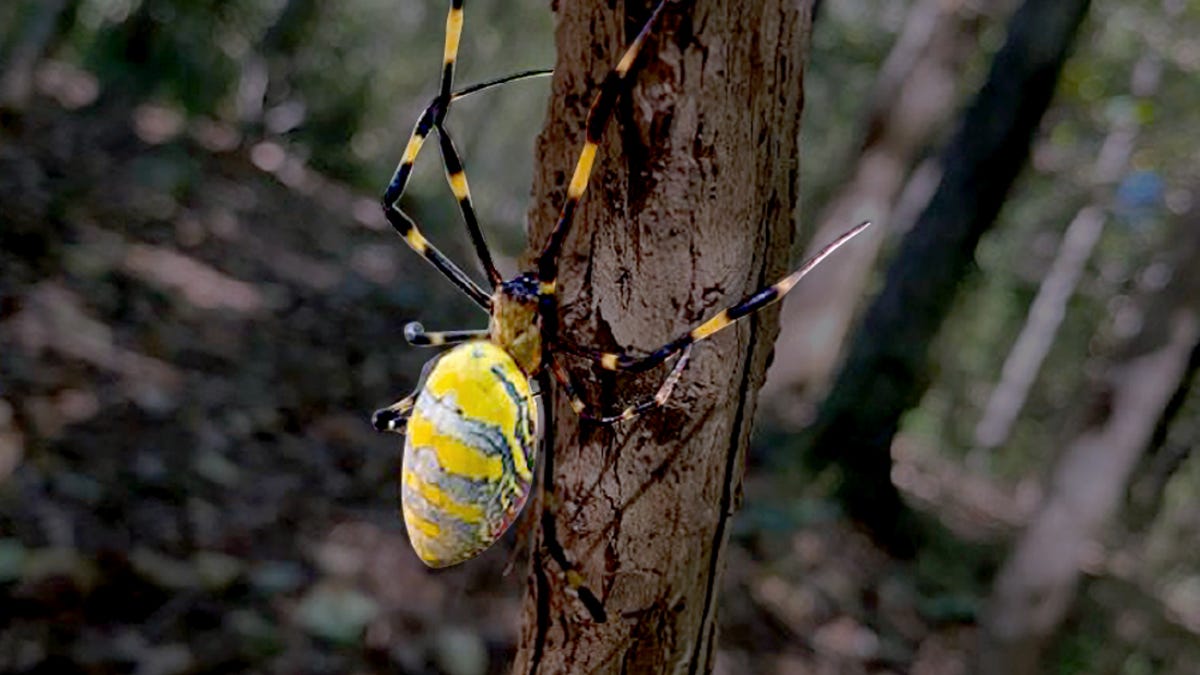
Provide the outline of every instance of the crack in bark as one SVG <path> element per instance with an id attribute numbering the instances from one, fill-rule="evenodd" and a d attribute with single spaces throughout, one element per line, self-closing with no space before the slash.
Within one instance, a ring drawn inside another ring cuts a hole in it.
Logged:
<path id="1" fill-rule="evenodd" d="M 535 553 L 533 571 L 536 581 L 537 623 L 534 639 L 533 653 L 530 659 L 529 675 L 537 673 L 544 651 L 545 643 L 549 628 L 549 601 L 550 591 L 544 568 L 545 561 L 542 555 Z"/>
<path id="2" fill-rule="evenodd" d="M 544 542 L 540 541 L 543 535 L 539 527 L 538 537 L 532 550 L 532 562 L 535 585 L 536 623 L 533 652 L 530 661 L 530 674 L 536 673 L 540 665 L 550 627 L 550 592 L 549 581 L 545 572 L 546 557 L 540 552 Z M 547 507 L 547 493 L 553 489 L 553 478 L 547 473 L 553 471 L 553 453 L 554 434 L 550 431 L 553 427 L 554 415 L 554 391 L 549 375 L 544 372 L 538 377 L 539 389 L 545 393 L 543 408 L 544 427 L 542 440 L 543 444 L 542 478 L 541 483 L 542 493 L 537 505 L 539 518 Z M 551 492 L 550 500 L 554 498 Z"/>
<path id="3" fill-rule="evenodd" d="M 577 214 L 593 240 L 590 255 L 579 254 L 589 235 L 573 236 L 563 278 L 583 279 L 584 288 L 571 287 L 581 301 L 564 322 L 602 348 L 652 342 L 660 332 L 713 310 L 754 281 L 772 275 L 786 252 L 770 248 L 770 242 L 784 239 L 795 199 L 793 177 L 771 157 L 795 154 L 802 44 L 786 37 L 803 36 L 807 11 L 791 3 L 769 9 L 718 1 L 679 18 L 687 31 L 667 20 L 662 39 L 647 48 L 652 58 L 642 83 L 615 118 L 617 139 L 610 130 L 588 205 Z M 757 343 L 773 331 L 760 317 L 703 346 L 706 358 L 696 358 L 671 407 L 611 433 L 598 433 L 585 422 L 575 434 L 566 424 L 556 436 L 563 453 L 556 467 L 563 487 L 586 504 L 563 514 L 587 537 L 572 537 L 577 561 L 587 563 L 593 588 L 604 592 L 614 620 L 602 627 L 588 624 L 569 611 L 546 615 L 537 666 L 583 672 L 707 671 L 715 652 L 718 581 L 740 487 L 741 460 L 755 405 L 750 387 L 760 380 L 764 352 Z M 550 109 L 551 120 L 572 116 L 563 96 L 575 87 L 569 67 L 595 68 L 586 46 L 596 41 L 607 47 L 622 30 L 607 20 L 603 8 L 564 5 L 558 37 L 563 68 Z M 539 140 L 544 162 L 558 163 L 573 133 L 554 120 Z M 608 402 L 612 393 L 627 394 L 649 380 L 591 377 L 591 393 Z M 553 570 L 540 570 L 547 608 L 571 610 Z M 552 206 L 535 206 L 530 216 L 536 230 L 553 222 Z M 517 659 L 526 665 L 534 647 L 532 625 Z M 535 181 L 535 198 L 540 205 L 548 187 L 545 178 Z M 538 598 L 530 598 L 526 611 L 531 624 L 537 618 Z M 695 49 L 704 30 L 711 31 L 699 54 Z M 796 27 L 772 23 L 779 12 Z M 658 186 L 646 191 L 648 177 Z"/>
<path id="4" fill-rule="evenodd" d="M 709 633 L 708 641 L 703 634 L 697 635 L 696 646 L 689 669 L 689 673 L 697 673 L 701 663 L 701 651 L 704 642 L 711 641 L 715 633 L 714 601 L 726 528 L 734 513 L 734 486 L 739 456 L 740 437 L 745 433 L 746 407 L 753 378 L 753 367 L 757 349 L 759 325 L 759 315 L 749 316 L 748 345 L 742 363 L 742 370 L 738 391 L 745 394 L 738 397 L 737 407 L 731 428 L 722 482 L 722 489 L 719 513 L 710 551 L 703 609 L 700 626 L 702 633 L 707 629 Z M 771 240 L 771 230 L 767 228 L 764 246 L 755 257 L 760 259 L 765 258 L 765 252 L 770 250 Z M 756 287 L 761 287 L 765 284 L 766 272 L 765 265 L 756 265 L 759 270 L 756 280 Z M 773 211 L 776 203 L 774 198 L 768 200 L 767 211 Z"/>
<path id="5" fill-rule="evenodd" d="M 702 631 L 715 621 L 712 616 L 722 545 L 727 524 L 732 516 L 733 483 L 738 455 L 738 441 L 743 431 L 745 408 L 745 397 L 739 397 L 731 432 L 722 482 L 722 491 L 717 523 L 712 539 L 704 599 L 704 607 L 700 626 Z M 747 391 L 750 384 L 751 372 L 755 351 L 758 318 L 750 317 L 750 344 L 742 364 L 742 374 L 739 391 Z M 700 663 L 700 650 L 704 635 L 698 635 L 692 662 L 689 667 L 689 673 L 697 673 Z"/>

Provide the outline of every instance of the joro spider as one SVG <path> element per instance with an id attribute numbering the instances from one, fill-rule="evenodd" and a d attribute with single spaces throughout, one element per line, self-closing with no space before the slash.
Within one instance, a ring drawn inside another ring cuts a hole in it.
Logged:
<path id="1" fill-rule="evenodd" d="M 381 200 L 387 221 L 409 245 L 491 316 L 488 328 L 427 333 L 416 321 L 405 326 L 405 338 L 411 346 L 458 345 L 427 363 L 416 392 L 373 414 L 372 423 L 378 431 L 406 434 L 401 471 L 401 506 L 408 535 L 418 558 L 431 567 L 445 567 L 468 560 L 491 546 L 512 524 L 530 494 L 538 440 L 537 411 L 531 380 L 547 385 L 546 374 L 553 374 L 579 417 L 601 425 L 621 422 L 666 404 L 687 365 L 693 345 L 782 298 L 802 277 L 870 224 L 865 222 L 846 232 L 782 280 L 748 296 L 645 356 L 572 348 L 558 337 L 556 287 L 560 254 L 578 204 L 586 190 L 598 148 L 614 107 L 646 40 L 671 0 L 661 0 L 601 85 L 587 113 L 585 139 L 558 218 L 536 262 L 536 268 L 504 281 L 496 268 L 476 218 L 462 161 L 444 124 L 452 101 L 492 86 L 549 73 L 532 70 L 453 92 L 454 69 L 463 25 L 463 0 L 451 0 L 446 26 L 444 55 L 439 92 L 417 121 L 400 162 Z M 422 235 L 415 222 L 398 205 L 420 150 L 431 131 L 437 134 L 447 181 L 458 203 L 477 255 L 490 283 L 491 293 L 481 288 Z M 653 396 L 610 416 L 589 409 L 557 355 L 566 352 L 588 359 L 604 370 L 643 373 L 679 355 Z M 543 487 L 549 499 L 541 518 L 546 551 L 564 573 L 569 591 L 578 597 L 596 622 L 605 621 L 604 606 L 588 587 L 559 542 L 553 512 L 552 441 L 543 452 Z"/>

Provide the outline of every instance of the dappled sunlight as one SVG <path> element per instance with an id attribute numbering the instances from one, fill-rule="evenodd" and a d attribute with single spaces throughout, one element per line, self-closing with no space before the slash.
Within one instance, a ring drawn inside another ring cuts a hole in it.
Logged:
<path id="1" fill-rule="evenodd" d="M 263 297 L 253 285 L 230 277 L 190 257 L 173 250 L 142 244 L 131 244 L 123 260 L 123 267 L 132 274 L 155 286 L 177 293 L 185 300 L 201 309 L 214 310 L 227 310 L 244 313 L 256 313 L 264 308 Z"/>
<path id="2" fill-rule="evenodd" d="M 182 380 L 179 372 L 168 363 L 121 347 L 115 342 L 112 329 L 83 310 L 83 299 L 55 282 L 43 282 L 30 292 L 21 311 L 1 324 L 6 331 L 10 331 L 19 345 L 34 359 L 44 351 L 52 351 L 63 357 L 82 361 L 101 370 L 119 375 L 127 394 L 145 408 L 158 410 L 172 406 L 180 393 Z M 72 420 L 71 410 L 96 412 L 96 403 L 74 397 L 59 397 L 54 408 L 60 409 L 66 404 L 67 409 L 61 417 L 57 413 L 44 418 L 49 430 L 61 426 L 61 420 Z"/>
<path id="3" fill-rule="evenodd" d="M 988 77 L 1017 8 L 1067 6 L 1026 0 L 853 0 L 820 4 L 805 60 L 756 50 L 750 73 L 805 66 L 787 81 L 736 78 L 739 49 L 789 37 L 788 26 L 731 25 L 755 40 L 714 39 L 713 9 L 752 13 L 759 5 L 676 3 L 615 104 L 555 287 L 572 340 L 600 350 L 649 346 L 627 338 L 639 325 L 688 326 L 737 300 L 734 285 L 777 280 L 788 263 L 868 217 L 875 226 L 792 290 L 777 314 L 759 313 L 703 344 L 664 410 L 610 428 L 555 416 L 564 433 L 555 506 L 567 556 L 610 614 L 602 625 L 567 588 L 574 582 L 549 556 L 537 507 L 470 564 L 431 571 L 411 549 L 397 499 L 404 436 L 375 432 L 370 411 L 413 392 L 432 351 L 408 345 L 404 326 L 419 319 L 431 331 L 484 328 L 486 318 L 390 227 L 379 201 L 444 67 L 445 4 L 399 1 L 13 1 L 0 6 L 0 671 L 425 673 L 475 675 L 503 672 L 538 632 L 543 654 L 623 629 L 630 673 L 661 657 L 637 645 L 705 645 L 721 675 L 974 675 L 1007 607 L 1016 639 L 989 653 L 1031 657 L 1027 672 L 1191 675 L 1200 659 L 1200 404 L 1196 273 L 1200 164 L 1194 129 L 1200 97 L 1200 6 L 1181 0 L 1094 0 L 1044 115 L 1029 120 L 1030 156 L 953 273 L 939 260 L 999 173 L 944 191 L 969 165 L 947 151 Z M 567 190 L 585 128 L 557 122 L 582 115 L 643 2 L 591 7 L 538 0 L 471 0 L 453 89 L 552 64 L 558 72 L 463 97 L 445 121 L 463 162 L 480 225 L 504 276 L 532 254 Z M 469 278 L 484 279 L 460 209 L 466 178 L 446 179 L 433 129 L 399 206 Z M 664 372 L 616 377 L 572 356 L 570 373 L 587 380 L 587 401 L 613 410 L 654 391 Z M 720 143 L 735 142 L 778 187 L 750 219 L 696 217 L 715 203 L 760 203 Z M 712 442 L 698 429 L 734 410 L 738 425 L 711 435 L 732 453 L 647 462 L 652 445 Z M 752 113 L 756 101 L 803 96 L 797 156 L 774 150 L 797 142 Z M 716 516 L 723 527 L 667 552 L 662 570 L 629 564 L 634 558 Z M 732 92 L 720 117 L 709 100 L 673 105 L 698 73 Z M 570 12 L 620 12 L 627 21 L 587 25 L 604 43 L 569 39 Z M 931 230 L 920 225 L 937 194 L 966 214 Z M 713 641 L 667 628 L 701 607 Z M 888 289 L 910 288 L 883 321 L 861 323 Z M 693 283 L 707 272 L 718 281 L 659 305 L 660 285 Z M 745 379 L 714 378 L 714 352 L 738 356 Z M 692 486 L 692 465 L 715 458 L 726 475 Z M 692 587 L 658 588 L 677 562 L 695 572 Z M 670 192 L 680 203 L 642 219 L 642 208 Z M 1021 108 L 1023 89 L 990 110 L 999 118 Z M 650 491 L 671 488 L 682 497 L 648 509 Z M 772 377 L 756 396 L 758 369 L 772 349 Z M 696 254 L 705 236 L 726 238 L 714 257 Z M 856 377 L 864 385 L 839 401 L 826 395 Z M 848 425 L 825 424 L 839 405 L 855 413 Z M 842 368 L 855 350 L 879 358 Z M 899 266 L 916 241 L 923 255 Z"/>

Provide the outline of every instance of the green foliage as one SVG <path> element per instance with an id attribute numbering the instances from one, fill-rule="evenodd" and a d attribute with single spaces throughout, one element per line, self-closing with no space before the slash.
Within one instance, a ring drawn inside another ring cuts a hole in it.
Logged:
<path id="1" fill-rule="evenodd" d="M 269 17 L 261 3 L 227 1 L 214 4 L 195 0 L 169 0 L 150 2 L 93 0 L 82 5 L 71 42 L 80 53 L 83 65 L 94 72 L 117 93 L 135 98 L 164 97 L 179 103 L 190 113 L 211 115 L 216 113 L 236 82 L 239 58 L 257 38 L 256 29 Z"/>
<path id="2" fill-rule="evenodd" d="M 181 108 L 189 116 L 211 117 L 241 128 L 250 135 L 282 136 L 291 151 L 325 173 L 372 193 L 380 189 L 394 167 L 410 125 L 435 92 L 439 75 L 444 7 L 436 3 L 359 0 L 334 4 L 303 0 L 226 0 L 216 3 L 193 0 L 82 0 L 74 21 L 63 36 L 56 57 L 79 65 L 99 77 L 104 97 L 135 101 L 151 99 Z M 450 126 L 466 161 L 482 219 L 512 255 L 523 246 L 521 233 L 533 163 L 532 144 L 544 109 L 545 79 L 516 85 L 461 101 L 451 115 Z M 470 4 L 459 64 L 458 86 L 526 69 L 552 67 L 554 58 L 552 17 L 542 2 L 482 0 Z M 413 198 L 445 199 L 448 195 L 436 167 L 424 167 L 412 192 Z M 0 17 L 15 18 L 34 2 L 5 4 Z"/>
<path id="3" fill-rule="evenodd" d="M 902 438 L 916 456 L 961 470 L 973 443 L 973 430 L 1069 220 L 1085 203 L 1099 203 L 1110 219 L 1009 443 L 976 470 L 1003 490 L 1044 472 L 1069 434 L 1097 358 L 1115 341 L 1108 319 L 1129 294 L 1151 254 L 1164 248 L 1163 226 L 1200 198 L 1200 169 L 1194 139 L 1200 105 L 1200 4 L 1193 0 L 1097 0 L 1039 137 L 1034 156 L 995 228 L 978 246 L 975 271 L 934 345 L 928 371 L 934 386 L 902 422 Z M 122 112 L 147 100 L 236 128 L 247 145 L 262 137 L 281 142 L 292 156 L 370 196 L 379 192 L 394 167 L 411 124 L 434 93 L 440 66 L 445 3 L 405 0 L 218 0 L 82 0 L 52 56 L 99 77 L 103 99 Z M 1092 584 L 1052 656 L 1052 672 L 1159 672 L 1195 638 L 1180 628 L 1172 643 L 1149 638 L 1111 639 L 1126 604 L 1169 592 L 1195 593 L 1200 572 L 1188 546 L 1200 536 L 1195 514 L 1200 485 L 1200 459 L 1194 451 L 1166 484 L 1154 523 L 1114 535 L 1111 545 L 1139 550 L 1142 578 L 1100 591 Z M 802 234 L 847 174 L 862 136 L 862 117 L 874 78 L 912 4 L 877 0 L 824 1 L 808 66 L 801 166 Z M 464 156 L 482 223 L 508 255 L 521 251 L 535 146 L 546 104 L 547 82 L 520 83 L 457 103 L 448 123 Z M 292 334 L 246 337 L 256 349 L 238 368 L 260 368 L 269 355 L 283 360 L 288 388 L 263 376 L 239 389 L 238 407 L 270 405 L 301 410 L 319 394 L 302 394 L 298 383 L 319 381 L 320 395 L 342 403 L 360 394 L 359 369 L 381 374 L 378 354 L 328 363 L 311 355 L 335 353 L 343 325 L 330 326 L 329 315 L 352 307 L 413 306 L 428 301 L 427 289 L 416 283 L 373 284 L 351 270 L 335 291 L 320 289 L 288 317 L 289 329 L 319 343 L 308 352 L 277 352 Z M 471 0 L 460 58 L 459 86 L 520 70 L 554 65 L 553 18 L 544 0 Z M 789 532 L 831 526 L 841 515 L 829 493 L 839 477 L 794 471 L 787 439 L 771 438 L 772 496 L 751 492 L 736 525 L 738 542 L 768 542 L 788 556 Z M 974 620 L 1001 552 L 942 533 L 902 575 L 921 618 L 934 626 Z M 285 564 L 248 573 L 254 592 L 293 594 L 308 633 L 339 644 L 356 642 L 376 610 L 371 599 L 334 585 L 302 593 L 303 574 Z M 191 208 L 207 170 L 186 145 L 166 142 L 122 161 L 122 182 Z M 451 253 L 467 252 L 455 207 L 432 153 L 424 154 L 405 205 Z M 84 246 L 60 234 L 71 208 L 92 212 L 81 187 L 54 193 L 50 218 L 5 221 L 0 234 L 13 250 L 41 251 L 20 241 L 80 251 Z M 130 301 L 127 277 L 115 273 L 89 290 L 88 301 L 127 322 L 126 312 L 160 316 L 172 294 L 142 289 Z M 292 638 L 256 610 L 238 610 L 228 622 L 256 654 L 278 654 Z M 1112 129 L 1136 127 L 1138 137 L 1130 164 L 1113 185 L 1097 185 L 1093 168 Z M 91 463 L 86 470 L 56 471 L 55 489 L 84 504 L 106 484 Z M 42 550 L 0 538 L 0 584 L 17 579 Z M 974 90 L 1004 34 L 999 25 L 985 31 L 961 84 L 964 94 Z M 1194 395 L 1179 415 L 1168 446 L 1195 447 L 1200 407 Z M 0 26 L 19 27 L 40 0 L 0 3 Z M 210 451 L 196 459 L 197 474 L 216 484 L 227 459 Z M 276 204 L 242 226 L 267 236 L 279 231 Z M 329 234 L 311 235 L 312 226 L 294 251 L 319 257 Z M 394 339 L 400 318 L 375 318 L 384 325 L 370 335 L 375 343 Z M 81 254 L 74 252 L 65 266 L 67 277 L 90 277 Z M 7 57 L 21 29 L 9 28 L 0 39 L 0 64 Z M 249 94 L 258 68 L 267 78 L 257 99 Z M 337 307 L 313 309 L 314 297 L 337 297 Z M 363 252 L 378 244 L 375 232 L 354 243 Z M 444 319 L 472 317 L 462 308 L 445 310 Z M 46 189 L 40 174 L 22 193 Z M 391 496 L 370 495 L 373 505 Z M 996 535 L 971 529 L 981 539 Z"/>

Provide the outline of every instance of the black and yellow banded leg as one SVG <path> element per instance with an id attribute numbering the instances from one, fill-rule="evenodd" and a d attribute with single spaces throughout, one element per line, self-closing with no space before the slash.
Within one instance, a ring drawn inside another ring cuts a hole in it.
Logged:
<path id="1" fill-rule="evenodd" d="M 422 113 L 412 131 L 403 156 L 392 177 L 382 199 L 385 211 L 398 208 L 398 203 L 404 192 L 418 156 L 428 135 L 436 129 L 439 136 L 441 154 L 447 180 L 458 201 L 475 250 L 492 286 L 496 286 L 502 279 L 495 267 L 471 202 L 469 190 L 462 161 L 444 124 L 449 104 L 472 94 L 504 84 L 551 75 L 553 71 L 542 69 L 524 71 L 473 85 L 451 94 L 447 102 L 438 97 Z"/>
<path id="2" fill-rule="evenodd" d="M 497 287 L 503 280 L 494 263 L 475 212 L 465 171 L 461 158 L 449 134 L 440 121 L 436 126 L 438 133 L 446 179 L 457 201 L 477 256 L 493 289 Z"/>
<path id="3" fill-rule="evenodd" d="M 496 267 L 477 217 L 472 200 L 463 162 L 444 123 L 446 110 L 441 119 L 434 117 L 434 127 L 438 133 L 440 148 L 446 179 L 457 201 L 477 256 L 490 284 L 493 289 L 502 283 L 503 278 Z M 451 95 L 447 104 L 469 95 L 495 86 L 517 81 L 550 75 L 552 71 L 543 69 L 526 71 L 503 77 L 471 86 Z"/>
<path id="4" fill-rule="evenodd" d="M 463 0 L 452 0 L 446 23 L 443 64 L 439 87 L 439 94 L 418 119 L 408 141 L 403 155 L 383 196 L 384 205 L 393 205 L 400 199 L 411 173 L 413 165 L 430 131 L 441 126 L 448 112 L 450 103 L 471 94 L 501 84 L 546 75 L 549 71 L 527 71 L 468 87 L 458 92 L 452 92 L 454 71 L 463 27 Z"/>
<path id="5" fill-rule="evenodd" d="M 444 120 L 451 102 L 454 70 L 460 44 L 464 18 L 463 11 L 464 0 L 452 0 L 446 23 L 443 66 L 439 96 L 432 106 L 439 109 L 432 120 L 438 131 L 443 162 L 447 179 L 458 202 L 469 232 L 473 245 L 493 289 L 501 282 L 502 278 L 496 268 L 477 221 L 471 200 L 465 172 L 459 155 L 444 125 Z"/>
<path id="6" fill-rule="evenodd" d="M 490 308 L 490 294 L 484 291 L 422 235 L 413 220 L 399 209 L 399 201 L 404 191 L 418 155 L 430 131 L 436 127 L 443 139 L 448 139 L 441 129 L 452 95 L 454 65 L 461 37 L 463 18 L 463 0 L 452 0 L 446 24 L 444 55 L 439 95 L 419 118 L 413 129 L 401 160 L 381 200 L 384 213 L 389 223 L 415 251 L 427 260 L 483 308 Z M 462 185 L 461 192 L 466 192 L 466 182 L 461 163 L 451 144 L 443 140 L 443 150 L 450 145 L 455 162 L 455 171 L 447 164 L 447 175 L 452 187 Z M 468 225 L 476 251 L 488 251 L 471 209 Z M 480 259 L 494 284 L 498 277 L 489 255 Z M 455 189 L 456 196 L 461 190 Z"/>
<path id="7" fill-rule="evenodd" d="M 415 125 L 404 154 L 381 200 L 384 211 L 393 227 L 400 229 L 392 212 L 399 212 L 399 202 L 410 178 L 417 157 L 429 133 L 435 128 L 438 132 L 441 152 L 446 178 L 460 206 L 473 246 L 493 288 L 502 280 L 492 259 L 476 217 L 470 198 L 469 189 L 461 159 L 443 125 L 446 104 L 436 99 L 422 114 Z M 421 252 L 406 232 L 401 232 L 411 247 Z M 452 281 L 461 287 L 461 283 L 453 276 Z M 475 295 L 468 290 L 468 295 Z"/>
<path id="8" fill-rule="evenodd" d="M 373 413 L 371 421 L 372 425 L 377 431 L 404 434 L 406 429 L 407 422 L 410 417 L 418 395 L 418 391 L 384 408 L 377 410 Z"/>
<path id="9" fill-rule="evenodd" d="M 541 303 L 545 317 L 549 317 L 552 326 L 555 286 L 558 272 L 558 260 L 564 242 L 568 233 L 579 201 L 586 190 L 599 144 L 611 115 L 614 105 L 645 42 L 669 0 L 660 0 L 638 34 L 629 45 L 613 70 L 608 73 L 590 107 L 586 119 L 586 138 L 567 190 L 567 195 L 555 225 L 537 260 L 541 296 L 547 299 Z"/>
<path id="10" fill-rule="evenodd" d="M 453 82 L 454 69 L 461 39 L 464 19 L 463 9 L 465 0 L 451 0 L 450 7 L 446 20 L 445 33 L 443 67 L 439 97 L 446 101 L 450 98 Z"/>
<path id="11" fill-rule="evenodd" d="M 456 344 L 476 339 L 482 339 L 487 337 L 490 332 L 486 329 L 472 329 L 436 332 L 426 332 L 422 324 L 418 322 L 410 322 L 404 326 L 404 336 L 409 345 L 420 347 L 437 347 Z"/>
<path id="12" fill-rule="evenodd" d="M 673 354 L 713 335 L 741 319 L 762 309 L 782 299 L 799 281 L 838 249 L 870 226 L 870 222 L 864 222 L 841 235 L 808 260 L 798 269 L 774 284 L 748 296 L 738 303 L 722 311 L 691 330 L 645 356 L 635 356 L 628 353 L 610 353 L 566 347 L 569 351 L 591 359 L 602 368 L 610 371 L 644 372 L 660 364 Z"/>
<path id="13" fill-rule="evenodd" d="M 468 296 L 478 305 L 486 310 L 490 309 L 491 303 L 490 294 L 482 289 L 448 258 L 427 240 L 410 217 L 395 206 L 384 206 L 384 213 L 389 223 L 414 251 L 424 258 Z"/>
<path id="14" fill-rule="evenodd" d="M 608 425 L 631 419 L 656 408 L 664 406 L 670 399 L 690 359 L 692 344 L 683 348 L 679 358 L 652 397 L 628 406 L 619 413 L 612 415 L 603 415 L 589 411 L 574 385 L 570 374 L 553 355 L 550 356 L 552 372 L 568 397 L 572 408 L 581 418 L 603 425 Z"/>
<path id="15" fill-rule="evenodd" d="M 443 106 L 438 105 L 439 101 L 435 100 L 433 104 L 426 108 L 419 117 L 413 128 L 401 159 L 394 172 L 381 200 L 385 209 L 390 208 L 397 204 L 404 192 L 412 173 L 413 167 L 428 135 L 433 128 L 435 117 Z"/>
<path id="16" fill-rule="evenodd" d="M 567 586 L 568 593 L 578 598 L 595 623 L 606 623 L 607 614 L 602 602 L 590 589 L 575 564 L 569 557 L 558 538 L 557 529 L 557 505 L 552 488 L 548 480 L 544 498 L 546 502 L 543 507 L 541 519 L 543 542 L 551 558 L 562 570 Z M 553 469 L 548 461 L 546 471 Z"/>
<path id="17" fill-rule="evenodd" d="M 558 536 L 557 515 L 559 504 L 554 485 L 555 438 L 553 433 L 544 433 L 542 437 L 542 459 L 541 463 L 542 481 L 542 501 L 540 519 L 543 545 L 550 557 L 561 570 L 569 594 L 578 598 L 595 623 L 605 623 L 608 615 L 601 601 L 589 588 L 574 561 L 569 557 Z M 547 429 L 553 429 L 553 405 L 544 405 L 543 409 Z M 544 370 L 538 377 L 540 391 L 549 391 L 548 373 Z"/>

